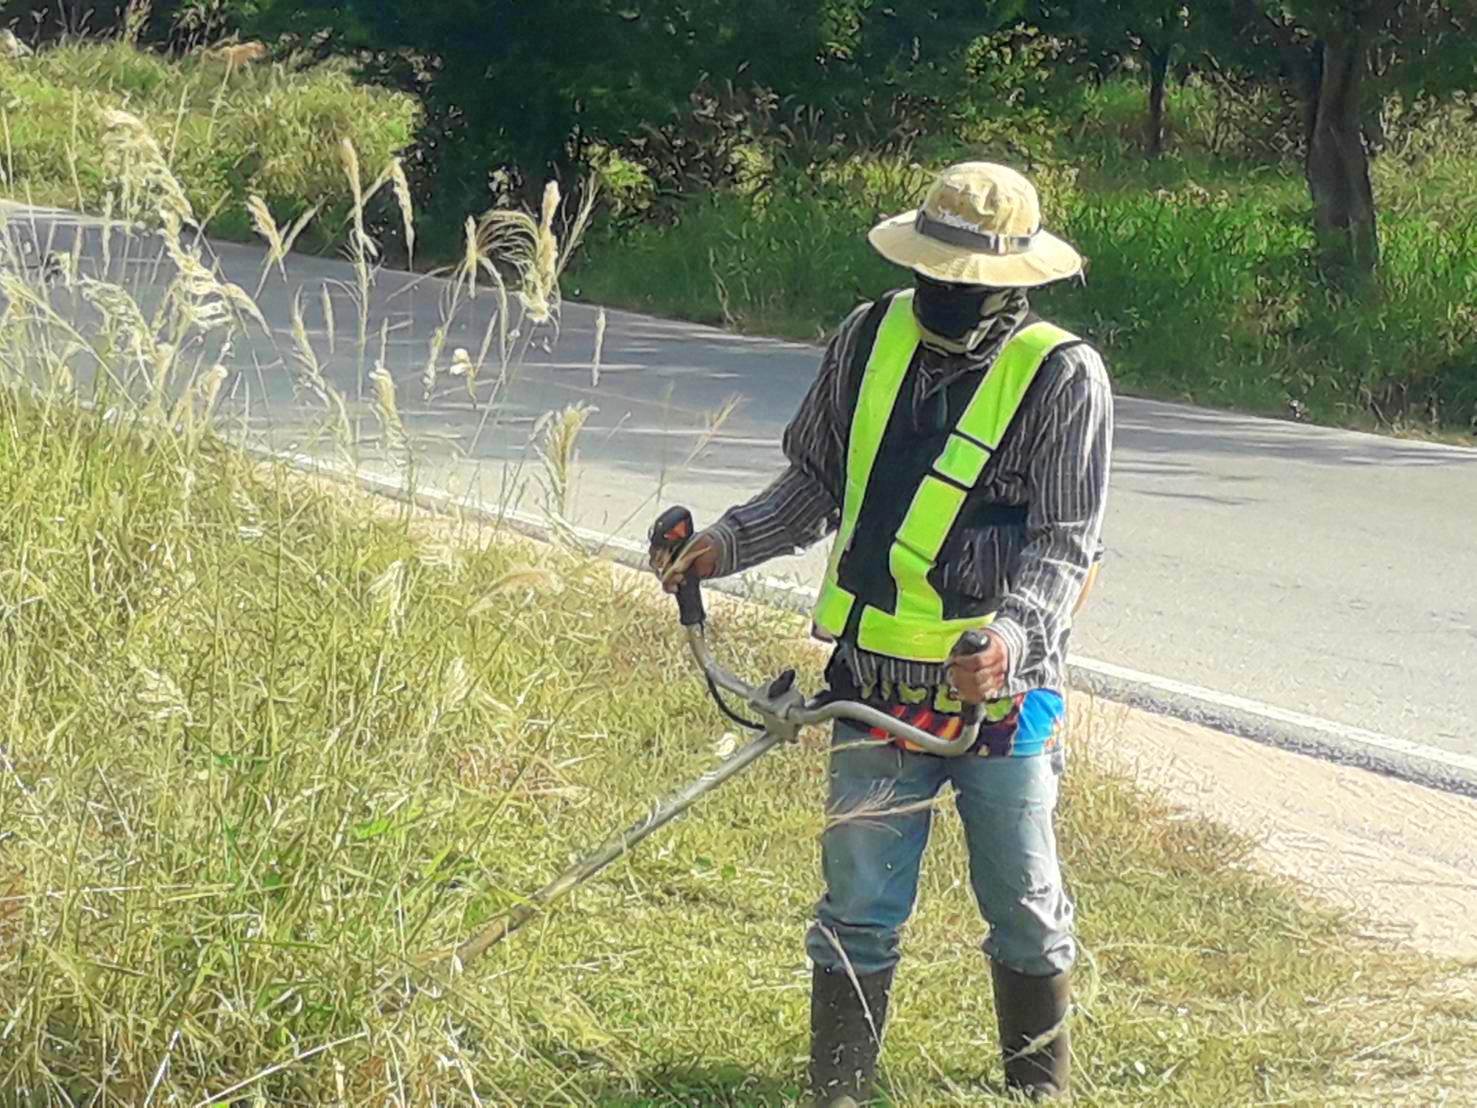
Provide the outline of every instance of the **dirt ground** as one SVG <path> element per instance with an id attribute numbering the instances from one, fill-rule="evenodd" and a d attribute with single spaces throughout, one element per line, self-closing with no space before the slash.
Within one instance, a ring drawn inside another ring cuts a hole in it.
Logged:
<path id="1" fill-rule="evenodd" d="M 1425 788 L 1354 767 L 1342 766 L 1117 705 L 1080 698 L 1074 704 L 1077 728 L 1098 757 L 1118 766 L 1186 811 L 1212 818 L 1256 841 L 1255 862 L 1291 878 L 1315 895 L 1351 911 L 1361 932 L 1371 939 L 1401 943 L 1440 956 L 1477 961 L 1477 800 Z"/>

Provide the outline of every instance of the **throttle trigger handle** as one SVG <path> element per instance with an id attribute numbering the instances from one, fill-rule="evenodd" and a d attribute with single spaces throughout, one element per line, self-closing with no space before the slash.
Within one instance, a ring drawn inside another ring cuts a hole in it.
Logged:
<path id="1" fill-rule="evenodd" d="M 696 533 L 691 511 L 683 506 L 673 506 L 660 514 L 652 525 L 649 535 L 649 546 L 652 553 L 665 552 L 669 558 L 675 558 Z M 676 595 L 681 623 L 684 627 L 700 626 L 705 622 L 705 612 L 701 594 L 701 581 L 694 575 L 686 574 L 679 581 Z"/>
<path id="2" fill-rule="evenodd" d="M 664 551 L 674 555 L 693 537 L 694 531 L 693 517 L 688 509 L 682 506 L 674 506 L 661 513 L 653 523 L 649 535 L 649 544 L 651 548 Z"/>
<path id="3" fill-rule="evenodd" d="M 989 645 L 987 639 L 981 631 L 971 630 L 963 633 L 953 649 L 953 654 L 962 656 L 982 653 Z"/>

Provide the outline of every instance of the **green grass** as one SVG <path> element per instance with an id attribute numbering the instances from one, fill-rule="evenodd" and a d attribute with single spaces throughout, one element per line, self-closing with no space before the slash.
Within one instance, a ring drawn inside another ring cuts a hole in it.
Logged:
<path id="1" fill-rule="evenodd" d="M 191 1103 L 249 1077 L 265 1103 L 462 1103 L 535 1104 L 782 1104 L 796 1096 L 803 1073 L 807 994 L 801 935 L 814 901 L 824 759 L 815 739 L 771 757 L 478 965 L 445 996 L 388 1013 L 375 1000 L 417 954 L 455 941 L 561 869 L 574 854 L 642 810 L 650 796 L 711 766 L 723 725 L 686 665 L 674 617 L 651 584 L 571 553 L 527 546 L 456 520 L 416 520 L 131 417 L 109 421 L 5 390 L 0 404 L 0 691 L 5 733 L 0 804 L 0 1102 L 137 1104 L 167 1058 L 157 1102 Z M 1477 1006 L 1440 964 L 1353 941 L 1345 924 L 1243 865 L 1246 845 L 1210 823 L 1177 817 L 1095 763 L 1082 733 L 1063 800 L 1063 845 L 1083 924 L 1078 1102 L 1090 1104 L 1455 1103 L 1472 1088 Z M 986 975 L 956 818 L 943 814 L 910 930 L 885 1068 L 898 1104 L 987 1104 L 999 1088 Z M 751 674 L 814 658 L 797 621 L 747 607 L 722 614 L 723 652 Z"/>
<path id="2" fill-rule="evenodd" d="M 1268 103 L 1223 103 L 1201 86 L 1175 90 L 1172 152 L 1151 163 L 1138 150 L 1143 90 L 1113 83 L 1063 102 L 1031 158 L 1052 224 L 1088 258 L 1087 280 L 1040 294 L 1038 306 L 1103 347 L 1119 386 L 1126 392 L 1283 415 L 1300 403 L 1319 421 L 1406 431 L 1433 430 L 1477 433 L 1477 262 L 1477 159 L 1470 154 L 1473 124 L 1455 112 L 1409 129 L 1374 165 L 1385 257 L 1378 287 L 1357 298 L 1330 293 L 1311 272 L 1309 202 L 1297 164 L 1275 153 Z M 660 220 L 623 217 L 594 240 L 574 278 L 579 297 L 790 338 L 815 339 L 827 333 L 854 305 L 908 279 L 873 255 L 864 234 L 877 217 L 916 205 L 934 165 L 981 155 L 1024 164 L 1020 152 L 986 136 L 981 142 L 934 139 L 921 168 L 895 155 L 852 160 L 803 172 L 781 171 L 745 190 L 691 196 Z"/>
<path id="3" fill-rule="evenodd" d="M 411 97 L 355 84 L 341 66 L 300 70 L 274 64 L 228 69 L 224 62 L 194 56 L 174 62 L 121 43 L 75 43 L 44 50 L 34 57 L 0 65 L 0 105 L 3 109 L 3 191 L 11 198 L 99 213 L 106 210 L 111 177 L 101 155 L 102 109 L 124 109 L 141 118 L 158 139 L 199 217 L 210 216 L 208 232 L 223 238 L 249 240 L 254 232 L 244 202 L 251 192 L 263 197 L 279 223 L 297 218 L 314 198 L 324 206 L 302 243 L 321 247 L 342 241 L 353 202 L 340 163 L 339 141 L 350 138 L 371 177 L 413 141 L 418 111 Z"/>

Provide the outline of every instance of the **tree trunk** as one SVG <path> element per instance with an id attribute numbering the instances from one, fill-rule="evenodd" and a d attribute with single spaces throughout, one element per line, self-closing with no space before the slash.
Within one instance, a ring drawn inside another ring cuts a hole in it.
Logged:
<path id="1" fill-rule="evenodd" d="M 1376 220 L 1367 149 L 1363 141 L 1360 96 L 1362 79 L 1366 66 L 1364 35 L 1357 32 L 1344 32 L 1325 39 L 1305 167 L 1314 209 L 1314 225 L 1326 274 L 1339 279 L 1363 279 L 1373 274 L 1378 260 Z"/>
<path id="2" fill-rule="evenodd" d="M 1166 91 L 1169 57 L 1169 50 L 1158 51 L 1150 50 L 1148 54 L 1150 81 L 1146 138 L 1146 148 L 1150 157 L 1158 157 L 1163 153 L 1165 143 Z"/>
<path id="3" fill-rule="evenodd" d="M 1310 47 L 1300 50 L 1296 48 L 1284 52 L 1285 62 L 1297 88 L 1297 94 L 1302 107 L 1302 120 L 1304 149 L 1311 147 L 1316 126 L 1321 87 L 1324 69 L 1324 53 L 1325 45 L 1320 39 Z"/>

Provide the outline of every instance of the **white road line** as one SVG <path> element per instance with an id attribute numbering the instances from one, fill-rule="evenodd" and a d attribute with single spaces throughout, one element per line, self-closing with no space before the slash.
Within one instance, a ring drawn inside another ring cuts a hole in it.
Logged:
<path id="1" fill-rule="evenodd" d="M 1148 688 L 1171 696 L 1185 698 L 1295 729 L 1325 734 L 1340 741 L 1390 754 L 1439 764 L 1477 777 L 1477 757 L 1450 751 L 1279 707 L 1258 701 L 1092 659 L 1073 659 L 1073 665 L 1085 671 L 1128 684 Z"/>
<path id="2" fill-rule="evenodd" d="M 1477 780 L 1477 756 L 1453 752 L 1242 697 L 1089 658 L 1074 658 L 1070 664 L 1077 670 L 1142 691 L 1217 709 L 1286 730 L 1321 735 L 1344 747 L 1439 766 L 1469 780 Z M 554 529 L 542 517 L 515 509 L 501 510 L 436 490 L 409 492 L 399 479 L 348 469 L 302 454 L 289 454 L 262 448 L 250 448 L 253 453 L 355 482 L 370 491 L 439 508 L 455 508 L 492 520 L 503 520 L 521 533 L 547 540 Z M 817 596 L 814 587 L 766 574 L 751 572 L 732 579 L 709 582 L 710 586 L 731 594 L 753 597 L 757 595 L 792 610 L 808 611 Z M 596 552 L 607 552 L 616 561 L 642 569 L 646 566 L 647 549 L 643 543 L 573 525 L 566 530 Z"/>

